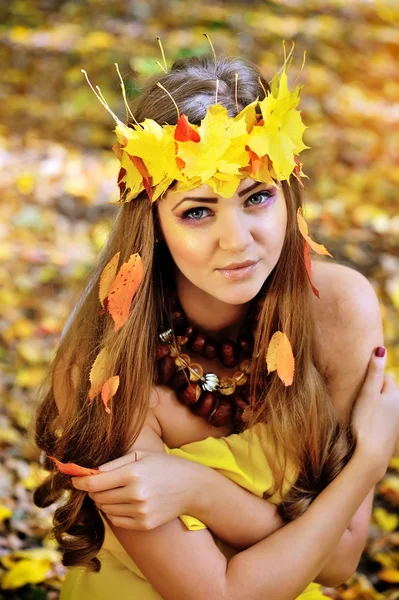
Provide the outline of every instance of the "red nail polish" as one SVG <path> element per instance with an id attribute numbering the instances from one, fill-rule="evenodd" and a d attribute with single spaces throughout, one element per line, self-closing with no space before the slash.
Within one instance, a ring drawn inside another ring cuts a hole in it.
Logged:
<path id="1" fill-rule="evenodd" d="M 384 357 L 386 349 L 382 346 L 375 348 L 375 356 L 380 357 Z"/>

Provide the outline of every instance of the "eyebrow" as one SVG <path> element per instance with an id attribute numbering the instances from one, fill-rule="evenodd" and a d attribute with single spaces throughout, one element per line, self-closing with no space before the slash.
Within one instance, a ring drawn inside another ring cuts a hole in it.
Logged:
<path id="1" fill-rule="evenodd" d="M 175 210 L 179 205 L 185 201 L 190 200 L 199 202 L 212 203 L 216 204 L 219 200 L 215 197 L 207 197 L 195 196 L 193 197 L 186 197 L 179 201 L 176 205 L 172 210 Z M 260 186 L 262 182 L 255 182 L 245 189 L 238 192 L 238 196 L 241 197 L 250 191 Z"/>

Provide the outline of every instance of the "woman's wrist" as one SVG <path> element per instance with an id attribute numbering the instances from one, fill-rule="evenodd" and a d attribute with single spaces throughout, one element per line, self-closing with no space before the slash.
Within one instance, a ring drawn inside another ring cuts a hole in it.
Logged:
<path id="1" fill-rule="evenodd" d="M 370 479 L 375 486 L 384 476 L 387 468 L 387 463 L 381 459 L 377 452 L 368 447 L 357 445 L 351 459 L 358 464 L 358 468 L 363 470 L 369 474 Z"/>
<path id="2" fill-rule="evenodd" d="M 184 514 L 189 514 L 201 520 L 203 516 L 207 514 L 211 506 L 212 500 L 211 494 L 209 491 L 221 475 L 220 475 L 212 469 L 201 464 L 192 462 L 181 458 L 188 464 L 184 475 L 187 479 L 187 494 L 184 503 Z"/>

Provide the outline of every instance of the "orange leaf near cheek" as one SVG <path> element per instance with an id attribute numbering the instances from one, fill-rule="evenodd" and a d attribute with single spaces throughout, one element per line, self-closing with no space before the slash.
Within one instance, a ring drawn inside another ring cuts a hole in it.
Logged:
<path id="1" fill-rule="evenodd" d="M 280 331 L 276 331 L 270 340 L 267 351 L 266 358 L 268 373 L 276 370 L 279 377 L 285 386 L 288 386 L 292 384 L 295 370 L 295 361 L 290 343 L 286 334 Z"/>
<path id="2" fill-rule="evenodd" d="M 322 255 L 327 255 L 333 258 L 333 257 L 324 246 L 313 241 L 308 234 L 308 227 L 304 218 L 301 211 L 301 207 L 299 207 L 297 211 L 297 221 L 299 230 L 306 241 L 315 252 Z"/>
<path id="3" fill-rule="evenodd" d="M 101 393 L 101 397 L 105 407 L 106 412 L 110 415 L 111 411 L 108 405 L 109 401 L 115 394 L 119 386 L 119 380 L 120 382 L 119 376 L 112 376 L 105 382 L 102 388 Z"/>
<path id="4" fill-rule="evenodd" d="M 58 460 L 55 457 L 49 456 L 47 457 L 52 460 L 55 464 L 59 470 L 61 472 L 67 475 L 76 476 L 82 476 L 99 474 L 100 473 L 99 469 L 95 468 L 88 468 L 82 467 L 74 463 L 63 463 Z"/>
<path id="5" fill-rule="evenodd" d="M 140 254 L 136 253 L 131 255 L 128 262 L 123 263 L 109 290 L 108 297 L 108 309 L 115 323 L 114 331 L 117 331 L 125 323 L 128 318 L 130 310 L 131 302 L 142 280 L 143 274 L 143 266 Z"/>
<path id="6" fill-rule="evenodd" d="M 312 282 L 311 277 L 311 268 L 310 249 L 309 245 L 306 240 L 304 246 L 304 258 L 308 279 L 309 281 L 313 292 L 319 299 L 320 297 L 319 292 L 317 288 L 315 288 Z"/>

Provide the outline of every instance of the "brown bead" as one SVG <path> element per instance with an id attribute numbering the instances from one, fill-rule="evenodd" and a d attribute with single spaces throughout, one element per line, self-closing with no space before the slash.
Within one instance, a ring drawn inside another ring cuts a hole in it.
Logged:
<path id="1" fill-rule="evenodd" d="M 206 342 L 202 355 L 203 356 L 208 359 L 213 359 L 217 357 L 217 346 L 214 340 L 212 340 L 209 338 L 207 338 Z"/>
<path id="2" fill-rule="evenodd" d="M 157 364 L 158 366 L 158 374 L 157 381 L 158 385 L 164 385 L 170 381 L 176 371 L 176 367 L 174 359 L 170 356 L 165 356 L 159 360 Z"/>
<path id="3" fill-rule="evenodd" d="M 234 417 L 234 421 L 236 426 L 240 431 L 242 428 L 242 427 L 245 423 L 244 419 L 243 418 L 243 410 L 239 408 L 236 408 Z"/>
<path id="4" fill-rule="evenodd" d="M 209 415 L 213 411 L 216 401 L 216 397 L 214 393 L 210 392 L 203 392 L 198 402 L 194 406 L 194 412 L 199 415 L 205 417 Z"/>
<path id="5" fill-rule="evenodd" d="M 238 343 L 240 350 L 240 354 L 242 358 L 248 358 L 252 356 L 254 345 L 253 340 L 254 339 L 247 335 L 240 335 L 238 338 Z"/>
<path id="6" fill-rule="evenodd" d="M 237 365 L 239 360 L 237 349 L 237 345 L 229 339 L 225 338 L 220 341 L 219 357 L 223 365 L 227 367 L 233 367 Z"/>
<path id="7" fill-rule="evenodd" d="M 186 324 L 185 314 L 181 311 L 177 310 L 177 311 L 172 312 L 172 319 L 174 327 L 180 327 Z"/>
<path id="8" fill-rule="evenodd" d="M 179 399 L 183 404 L 188 405 L 192 405 L 196 403 L 199 399 L 201 395 L 201 389 L 199 385 L 194 382 L 191 382 L 185 386 L 177 391 L 176 394 Z"/>
<path id="9" fill-rule="evenodd" d="M 189 371 L 186 367 L 185 369 L 178 370 L 173 376 L 169 382 L 169 385 L 171 388 L 176 390 L 181 388 L 189 382 Z"/>
<path id="10" fill-rule="evenodd" d="M 191 325 L 190 325 L 185 329 L 184 336 L 189 340 L 190 340 L 194 333 L 194 327 Z"/>
<path id="11" fill-rule="evenodd" d="M 189 347 L 193 352 L 200 353 L 202 352 L 204 348 L 206 343 L 206 339 L 205 335 L 200 332 L 195 332 L 193 336 L 189 341 L 188 343 Z"/>
<path id="12" fill-rule="evenodd" d="M 226 425 L 231 424 L 233 417 L 233 411 L 231 403 L 226 399 L 222 398 L 219 403 L 215 411 L 212 416 L 210 421 L 213 426 L 220 427 Z"/>
<path id="13" fill-rule="evenodd" d="M 170 350 L 167 344 L 163 343 L 159 343 L 157 347 L 157 359 L 160 359 L 166 356 L 170 355 Z"/>
<path id="14" fill-rule="evenodd" d="M 232 401 L 236 409 L 243 411 L 248 405 L 248 403 L 238 394 L 234 394 L 232 397 Z"/>

